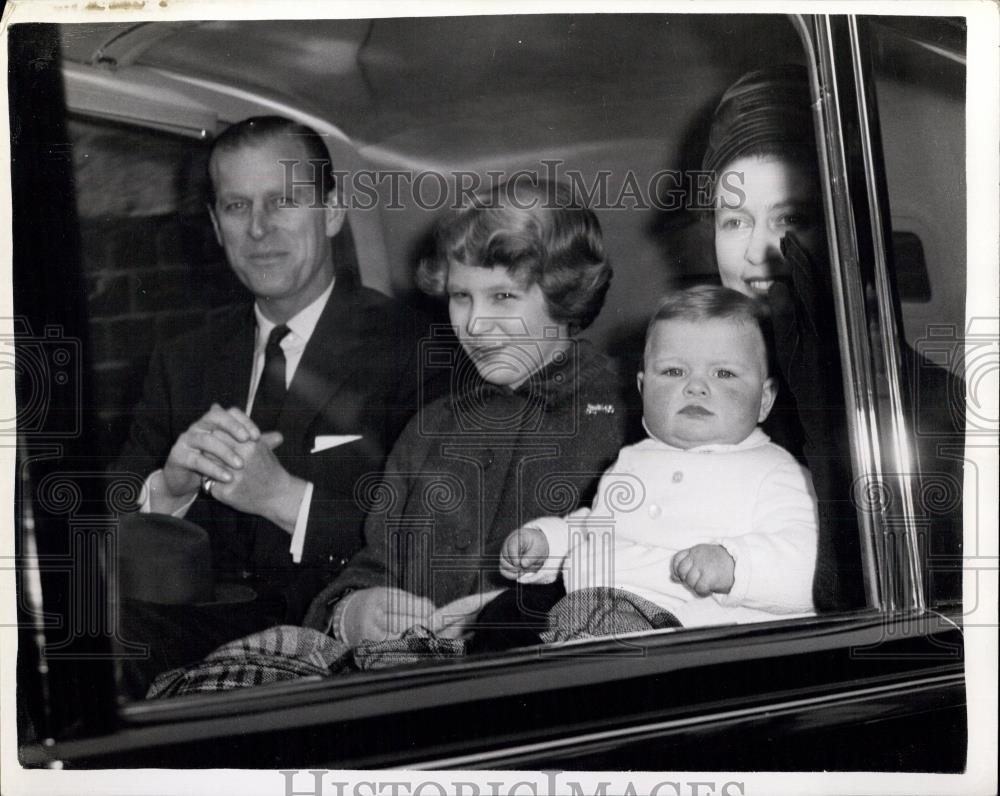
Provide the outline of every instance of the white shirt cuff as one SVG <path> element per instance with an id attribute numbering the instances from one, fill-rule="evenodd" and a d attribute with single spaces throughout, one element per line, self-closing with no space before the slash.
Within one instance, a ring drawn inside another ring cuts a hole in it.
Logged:
<path id="1" fill-rule="evenodd" d="M 297 516 L 291 540 L 290 551 L 294 563 L 301 563 L 304 547 L 306 533 L 314 486 L 312 482 L 307 482 Z"/>
<path id="2" fill-rule="evenodd" d="M 154 492 L 161 494 L 166 490 L 163 481 L 163 472 L 161 468 L 148 475 L 140 495 L 139 513 L 151 513 L 155 510 L 151 507 L 151 497 Z M 182 504 L 169 513 L 172 517 L 183 518 L 190 507 L 197 498 L 197 490 L 192 496 L 184 500 Z"/>

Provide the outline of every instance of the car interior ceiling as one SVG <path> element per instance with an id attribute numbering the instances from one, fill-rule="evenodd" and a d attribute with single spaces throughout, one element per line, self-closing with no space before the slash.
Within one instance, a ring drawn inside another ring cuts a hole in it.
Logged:
<path id="1" fill-rule="evenodd" d="M 802 59 L 801 42 L 787 18 L 779 15 L 594 15 L 590 14 L 403 19 L 292 21 L 221 21 L 165 24 L 61 26 L 63 55 L 71 63 L 105 65 L 124 74 L 129 66 L 159 75 L 186 76 L 273 100 L 328 121 L 348 138 L 349 158 L 335 151 L 334 159 L 350 168 L 485 172 L 490 169 L 538 168 L 540 162 L 556 158 L 592 186 L 599 172 L 609 171 L 608 195 L 621 196 L 621 175 L 630 170 L 642 185 L 661 170 L 697 168 L 707 118 L 720 91 L 744 70 Z M 913 137 L 921 126 L 908 119 L 908 108 L 925 106 L 928 90 L 938 93 L 934 102 L 961 103 L 964 83 L 960 38 L 945 19 L 933 28 L 935 47 L 948 45 L 956 62 L 952 71 L 928 70 L 921 41 L 930 31 L 891 21 L 887 41 L 895 71 L 879 84 L 884 128 L 907 144 L 886 149 L 896 229 L 918 236 L 930 278 L 922 294 L 911 296 L 903 315 L 908 339 L 929 322 L 963 316 L 964 283 L 936 275 L 954 271 L 950 261 L 963 258 L 964 244 L 954 202 L 938 203 L 947 220 L 922 216 L 912 200 L 943 180 L 932 170 L 913 170 L 912 162 L 935 162 L 907 156 L 910 151 L 935 150 L 955 138 L 953 131 L 925 141 Z M 686 280 L 711 278 L 713 264 L 690 254 L 699 248 L 670 233 L 678 218 L 655 209 L 601 214 L 609 249 L 619 266 L 608 306 L 588 335 L 601 346 L 614 347 L 623 327 L 639 328 L 659 290 Z M 380 289 L 404 294 L 412 289 L 412 263 L 422 250 L 432 218 L 419 208 L 406 207 L 381 218 L 354 218 L 355 238 L 369 244 L 358 254 L 363 280 Z M 220 124 L 254 111 L 217 94 Z M 942 112 L 937 128 L 960 126 L 963 116 Z M 162 85 L 165 96 L 178 87 L 168 81 Z"/>

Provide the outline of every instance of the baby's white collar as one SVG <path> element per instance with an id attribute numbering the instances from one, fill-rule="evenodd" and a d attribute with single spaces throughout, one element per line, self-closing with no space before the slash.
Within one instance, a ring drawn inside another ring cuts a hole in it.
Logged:
<path id="1" fill-rule="evenodd" d="M 711 443 L 686 449 L 671 445 L 661 440 L 651 433 L 644 418 L 642 422 L 643 427 L 650 438 L 668 450 L 695 453 L 729 452 L 753 448 L 768 443 L 771 439 L 758 425 L 745 439 L 738 443 Z"/>

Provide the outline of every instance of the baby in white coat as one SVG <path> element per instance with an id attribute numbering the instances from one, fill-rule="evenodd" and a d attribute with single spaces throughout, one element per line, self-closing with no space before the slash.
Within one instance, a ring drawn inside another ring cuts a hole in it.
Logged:
<path id="1" fill-rule="evenodd" d="M 502 547 L 499 570 L 507 577 L 525 583 L 553 582 L 561 570 L 568 593 L 594 587 L 615 587 L 652 602 L 687 627 L 748 622 L 813 613 L 812 588 L 817 546 L 817 507 L 809 473 L 787 451 L 773 443 L 757 425 L 768 416 L 776 396 L 776 382 L 770 375 L 759 304 L 734 290 L 718 287 L 697 287 L 672 295 L 660 307 L 648 326 L 643 368 L 637 375 L 648 439 L 622 449 L 617 461 L 603 476 L 592 507 L 564 517 L 542 517 L 509 534 Z"/>

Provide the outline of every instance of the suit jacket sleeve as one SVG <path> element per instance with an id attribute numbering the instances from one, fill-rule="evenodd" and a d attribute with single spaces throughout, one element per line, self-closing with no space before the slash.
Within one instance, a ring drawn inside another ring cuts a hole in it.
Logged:
<path id="1" fill-rule="evenodd" d="M 144 383 L 141 399 L 134 410 L 128 437 L 113 468 L 116 473 L 125 473 L 136 476 L 143 481 L 154 471 L 162 467 L 179 432 L 173 428 L 172 397 L 167 376 L 166 358 L 163 349 L 158 347 L 153 353 Z"/>
<path id="2" fill-rule="evenodd" d="M 133 474 L 145 479 L 151 472 L 162 467 L 177 437 L 205 413 L 213 402 L 226 406 L 245 401 L 253 349 L 251 308 L 237 305 L 220 308 L 209 313 L 203 325 L 155 347 L 149 363 L 140 399 L 134 408 L 129 433 L 116 462 L 116 470 Z"/>

